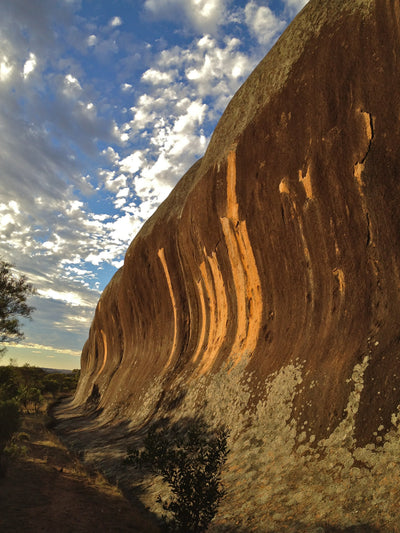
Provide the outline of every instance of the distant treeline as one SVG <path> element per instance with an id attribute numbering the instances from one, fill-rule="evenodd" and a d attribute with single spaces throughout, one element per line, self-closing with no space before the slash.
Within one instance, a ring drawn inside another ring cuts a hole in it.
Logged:
<path id="1" fill-rule="evenodd" d="M 19 403 L 21 408 L 27 411 L 33 407 L 37 411 L 38 404 L 42 403 L 45 397 L 53 397 L 59 393 L 72 393 L 76 388 L 79 378 L 80 370 L 74 370 L 69 373 L 61 373 L 57 371 L 48 371 L 38 367 L 26 365 L 20 367 L 15 365 L 11 362 L 8 366 L 0 366 L 0 401 L 15 400 Z"/>

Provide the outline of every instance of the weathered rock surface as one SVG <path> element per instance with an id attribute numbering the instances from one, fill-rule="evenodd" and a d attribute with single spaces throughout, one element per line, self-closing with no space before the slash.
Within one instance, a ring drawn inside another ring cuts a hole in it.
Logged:
<path id="1" fill-rule="evenodd" d="M 82 357 L 82 374 L 74 404 L 84 406 L 89 398 L 98 402 L 96 425 L 125 421 L 133 433 L 152 421 L 164 418 L 172 424 L 202 413 L 212 425 L 225 424 L 230 430 L 230 453 L 224 479 L 228 492 L 213 526 L 214 530 L 274 531 L 307 530 L 328 524 L 340 528 L 368 524 L 380 531 L 399 531 L 400 517 L 400 68 L 400 5 L 398 0 L 311 0 L 231 101 L 217 127 L 204 158 L 191 168 L 128 248 L 124 265 L 102 294 Z M 142 500 L 155 509 L 156 490 L 150 485 Z"/>

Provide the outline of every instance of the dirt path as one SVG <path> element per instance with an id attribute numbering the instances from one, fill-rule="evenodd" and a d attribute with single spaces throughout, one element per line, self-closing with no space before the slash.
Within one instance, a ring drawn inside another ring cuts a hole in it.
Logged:
<path id="1" fill-rule="evenodd" d="M 1 533 L 40 532 L 59 533 L 70 532 L 95 533 L 108 532 L 135 532 L 148 533 L 157 532 L 158 528 L 145 516 L 139 508 L 134 508 L 123 496 L 117 487 L 111 485 L 98 473 L 90 472 L 78 460 L 60 441 L 56 435 L 45 427 L 45 417 L 41 415 L 25 415 L 21 432 L 28 434 L 29 440 L 23 440 L 19 444 L 27 447 L 27 454 L 11 461 L 6 477 L 0 480 L 0 529 Z"/>

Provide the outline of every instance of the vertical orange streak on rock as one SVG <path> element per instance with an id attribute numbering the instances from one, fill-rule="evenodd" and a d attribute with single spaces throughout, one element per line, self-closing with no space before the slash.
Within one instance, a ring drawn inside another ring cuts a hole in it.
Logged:
<path id="1" fill-rule="evenodd" d="M 100 330 L 100 334 L 101 332 L 103 342 L 104 350 L 103 362 L 101 367 L 95 378 L 94 382 L 96 382 L 99 377 L 103 371 L 107 360 L 107 341 L 106 336 L 103 330 Z"/>
<path id="2" fill-rule="evenodd" d="M 311 179 L 311 175 L 310 168 L 308 168 L 306 174 L 307 175 L 303 175 L 302 170 L 299 170 L 299 182 L 303 185 L 307 198 L 312 199 L 313 197 L 313 192 Z"/>
<path id="3" fill-rule="evenodd" d="M 236 192 L 236 153 L 237 152 L 233 151 L 228 154 L 227 163 L 227 198 L 226 215 L 228 219 L 235 223 L 239 220 L 239 213 L 237 197 Z"/>
<path id="4" fill-rule="evenodd" d="M 216 325 L 216 301 L 213 284 L 213 280 L 211 276 L 208 268 L 206 262 L 203 262 L 200 268 L 202 275 L 207 296 L 208 309 L 209 319 L 208 335 L 207 344 L 207 360 L 209 359 L 210 355 L 209 351 L 215 335 Z"/>
<path id="5" fill-rule="evenodd" d="M 253 251 L 248 234 L 246 221 L 239 221 L 239 211 L 236 190 L 236 155 L 234 151 L 228 155 L 227 180 L 227 196 L 226 217 L 221 218 L 221 223 L 224 234 L 234 282 L 237 306 L 237 327 L 235 339 L 231 351 L 231 355 L 237 362 L 241 355 L 249 354 L 255 349 L 258 339 L 262 319 L 263 307 L 261 284 Z"/>
<path id="6" fill-rule="evenodd" d="M 239 251 L 242 258 L 245 274 L 246 272 L 246 301 L 247 323 L 247 333 L 244 348 L 244 353 L 252 353 L 256 347 L 262 320 L 263 308 L 263 304 L 261 288 L 261 284 L 255 259 L 248 234 L 246 221 L 242 221 L 239 226 L 238 239 Z"/>
<path id="7" fill-rule="evenodd" d="M 227 301 L 223 277 L 218 265 L 218 261 L 214 252 L 208 259 L 209 264 L 212 276 L 213 285 L 211 286 L 213 299 L 210 302 L 210 320 L 211 320 L 208 340 L 207 353 L 207 357 L 203 358 L 200 373 L 204 374 L 210 370 L 216 359 L 226 336 L 228 312 Z"/>
<path id="8" fill-rule="evenodd" d="M 197 283 L 198 292 L 200 301 L 201 309 L 201 316 L 202 324 L 198 344 L 195 353 L 193 357 L 193 362 L 196 362 L 201 352 L 204 343 L 206 331 L 206 320 L 207 316 L 206 315 L 205 296 L 204 292 L 203 283 L 201 279 Z"/>
<path id="9" fill-rule="evenodd" d="M 238 227 L 234 229 L 231 219 L 226 218 L 222 218 L 221 223 L 224 234 L 234 282 L 236 301 L 236 319 L 237 323 L 236 334 L 232 349 L 232 355 L 239 353 L 246 337 L 247 331 L 246 298 L 246 274 L 240 253 L 237 238 Z"/>
<path id="10" fill-rule="evenodd" d="M 177 343 L 177 312 L 176 303 L 174 295 L 170 276 L 165 257 L 164 247 L 158 251 L 158 256 L 160 260 L 163 267 L 168 287 L 174 315 L 174 333 L 173 342 L 169 357 L 165 367 L 166 370 L 171 363 L 171 362 L 176 349 Z"/>
<path id="11" fill-rule="evenodd" d="M 262 321 L 263 305 L 260 280 L 253 251 L 248 234 L 246 222 L 239 220 L 239 209 L 236 191 L 236 155 L 233 150 L 228 156 L 227 175 L 227 192 L 226 215 L 220 219 L 230 263 L 234 286 L 236 302 L 236 332 L 231 351 L 231 355 L 237 362 L 242 355 L 252 353 L 256 346 Z M 196 350 L 193 356 L 193 362 L 197 362 L 202 353 L 199 373 L 204 374 L 211 370 L 226 339 L 229 309 L 225 283 L 219 265 L 215 251 L 211 256 L 207 256 L 204 249 L 205 261 L 200 265 L 201 279 L 197 284 L 200 302 L 202 323 Z"/>

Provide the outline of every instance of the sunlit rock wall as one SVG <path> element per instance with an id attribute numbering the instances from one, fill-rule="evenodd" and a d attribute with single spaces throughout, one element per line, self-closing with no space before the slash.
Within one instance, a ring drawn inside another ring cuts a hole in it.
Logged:
<path id="1" fill-rule="evenodd" d="M 399 531 L 400 515 L 400 414 L 400 149 L 399 2 L 392 0 L 311 0 L 232 100 L 219 123 L 204 158 L 192 167 L 130 245 L 123 266 L 102 294 L 82 357 L 82 375 L 74 403 L 98 408 L 98 424 L 125 420 L 133 431 L 157 419 L 169 420 L 171 424 L 203 414 L 211 425 L 226 425 L 230 431 L 230 454 L 224 477 L 228 493 L 213 527 L 261 531 L 290 529 L 294 524 L 347 526 L 367 523 L 385 531 Z M 156 510 L 157 485 L 150 486 L 142 499 Z"/>

